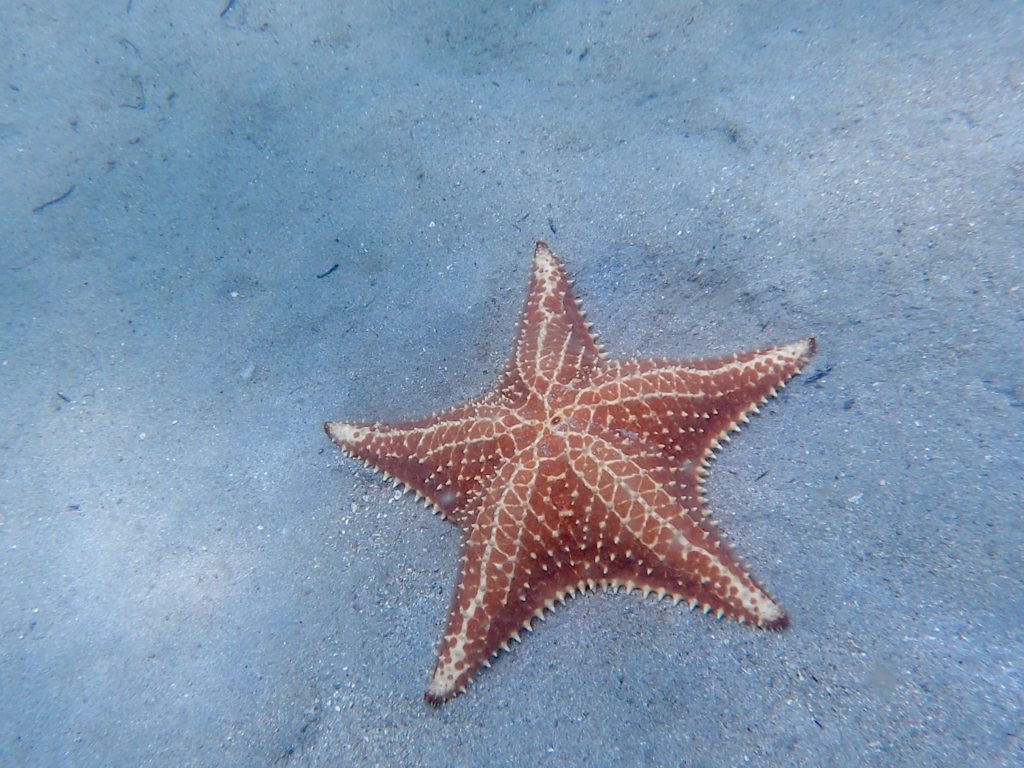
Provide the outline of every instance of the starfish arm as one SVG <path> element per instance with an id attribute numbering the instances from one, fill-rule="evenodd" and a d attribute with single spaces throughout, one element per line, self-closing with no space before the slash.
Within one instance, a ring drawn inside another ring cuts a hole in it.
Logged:
<path id="1" fill-rule="evenodd" d="M 573 442 L 570 462 L 591 498 L 588 520 L 601 532 L 597 549 L 606 551 L 603 580 L 617 587 L 637 588 L 687 602 L 691 609 L 698 607 L 767 629 L 782 629 L 789 621 L 771 595 L 751 576 L 704 513 L 696 472 L 682 475 L 664 464 L 664 459 L 629 442 L 590 434 L 578 436 Z"/>
<path id="2" fill-rule="evenodd" d="M 493 473 L 493 466 L 504 461 L 514 450 L 513 433 L 517 420 L 512 412 L 497 406 L 478 401 L 419 420 L 399 424 L 327 422 L 324 427 L 328 435 L 345 453 L 362 461 L 395 482 L 403 484 L 425 499 L 446 518 L 461 524 L 465 522 L 466 511 Z"/>
<path id="3" fill-rule="evenodd" d="M 517 633 L 529 613 L 525 603 L 530 586 L 523 570 L 517 566 L 523 554 L 532 490 L 538 479 L 536 462 L 520 458 L 505 464 L 498 473 L 491 491 L 483 500 L 463 543 L 460 574 L 434 671 L 425 696 L 429 703 L 437 705 L 463 691 L 481 666 L 489 663 L 490 658 Z"/>
<path id="4" fill-rule="evenodd" d="M 706 461 L 723 440 L 742 423 L 804 367 L 815 350 L 815 340 L 810 338 L 795 343 L 765 348 L 721 358 L 685 362 L 646 360 L 611 364 L 601 372 L 576 396 L 574 418 L 578 421 L 586 420 L 657 447 L 678 464 L 690 460 Z"/>
<path id="5" fill-rule="evenodd" d="M 513 640 L 562 600 L 590 587 L 626 585 L 634 575 L 635 565 L 626 557 L 617 557 L 610 547 L 602 548 L 603 527 L 595 523 L 594 508 L 600 505 L 571 468 L 562 443 L 540 439 L 508 462 L 495 479 L 492 492 L 484 500 L 463 545 L 462 567 L 434 672 L 425 695 L 428 702 L 436 706 L 464 690 L 478 671 Z"/>
<path id="6" fill-rule="evenodd" d="M 533 259 L 531 280 L 513 356 L 502 380 L 501 390 L 519 395 L 534 394 L 543 397 L 582 379 L 603 364 L 604 357 L 573 293 L 571 282 L 562 265 L 546 243 L 538 241 Z"/>

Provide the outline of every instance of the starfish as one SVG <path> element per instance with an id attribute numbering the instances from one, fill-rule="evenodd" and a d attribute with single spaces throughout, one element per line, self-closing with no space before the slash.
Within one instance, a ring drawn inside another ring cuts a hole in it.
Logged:
<path id="1" fill-rule="evenodd" d="M 426 699 L 435 706 L 463 691 L 478 671 L 558 602 L 594 588 L 650 592 L 766 629 L 782 629 L 789 621 L 773 597 L 755 580 L 719 534 L 704 504 L 703 485 L 709 461 L 722 442 L 807 363 L 815 348 L 814 338 L 715 359 L 692 361 L 645 360 L 613 361 L 605 356 L 584 316 L 563 266 L 545 242 L 536 243 L 530 286 L 513 355 L 495 390 L 478 399 L 422 419 L 398 424 L 327 422 L 326 434 L 345 452 L 413 492 L 463 531 L 460 573 Z"/>

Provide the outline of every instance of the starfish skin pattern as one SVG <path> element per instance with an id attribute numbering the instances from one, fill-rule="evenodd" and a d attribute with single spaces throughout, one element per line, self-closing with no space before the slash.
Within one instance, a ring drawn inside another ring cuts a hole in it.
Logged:
<path id="1" fill-rule="evenodd" d="M 478 671 L 564 598 L 599 588 L 651 593 L 767 629 L 783 629 L 789 620 L 771 595 L 755 580 L 719 534 L 704 504 L 702 487 L 709 461 L 722 442 L 807 363 L 815 348 L 814 338 L 715 359 L 694 361 L 638 360 L 619 362 L 607 359 L 584 317 L 563 266 L 545 242 L 536 243 L 530 286 L 512 358 L 493 393 L 427 418 L 399 424 L 327 422 L 326 434 L 345 452 L 411 490 L 464 532 L 459 578 L 426 699 L 435 706 L 463 691 Z"/>

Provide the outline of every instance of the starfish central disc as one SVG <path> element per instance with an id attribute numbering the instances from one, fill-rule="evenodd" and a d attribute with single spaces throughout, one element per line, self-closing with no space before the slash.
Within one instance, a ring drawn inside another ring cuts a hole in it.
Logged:
<path id="1" fill-rule="evenodd" d="M 607 360 L 585 320 L 563 267 L 545 242 L 536 246 L 528 294 L 513 355 L 495 390 L 479 399 L 423 419 L 399 424 L 328 422 L 325 432 L 345 452 L 409 488 L 464 531 L 460 573 L 426 700 L 438 704 L 465 689 L 477 671 L 557 602 L 576 592 L 599 587 L 637 589 L 768 629 L 784 628 L 788 620 L 774 599 L 749 573 L 720 536 L 703 503 L 702 484 L 708 460 L 723 440 L 806 364 L 815 349 L 814 338 L 714 359 L 691 361 L 635 360 L 620 362 Z"/>

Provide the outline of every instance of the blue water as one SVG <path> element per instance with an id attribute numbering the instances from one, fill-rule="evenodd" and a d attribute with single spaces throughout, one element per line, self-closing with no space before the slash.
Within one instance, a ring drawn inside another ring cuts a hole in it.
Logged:
<path id="1" fill-rule="evenodd" d="M 1022 761 L 1022 490 L 1021 191 L 1024 186 L 1024 12 L 1020 3 L 335 2 L 96 2 L 0 3 L 0 766 L 507 765 L 1012 766 Z M 571 600 L 440 711 L 422 701 L 458 568 L 458 531 L 333 449 L 320 429 L 324 419 L 401 419 L 447 407 L 489 390 L 506 362 L 537 238 L 562 255 L 609 356 L 701 357 L 814 335 L 820 346 L 809 376 L 797 380 L 721 452 L 708 483 L 709 502 L 723 528 L 793 620 L 787 632 L 769 635 L 634 596 L 592 595 Z"/>

